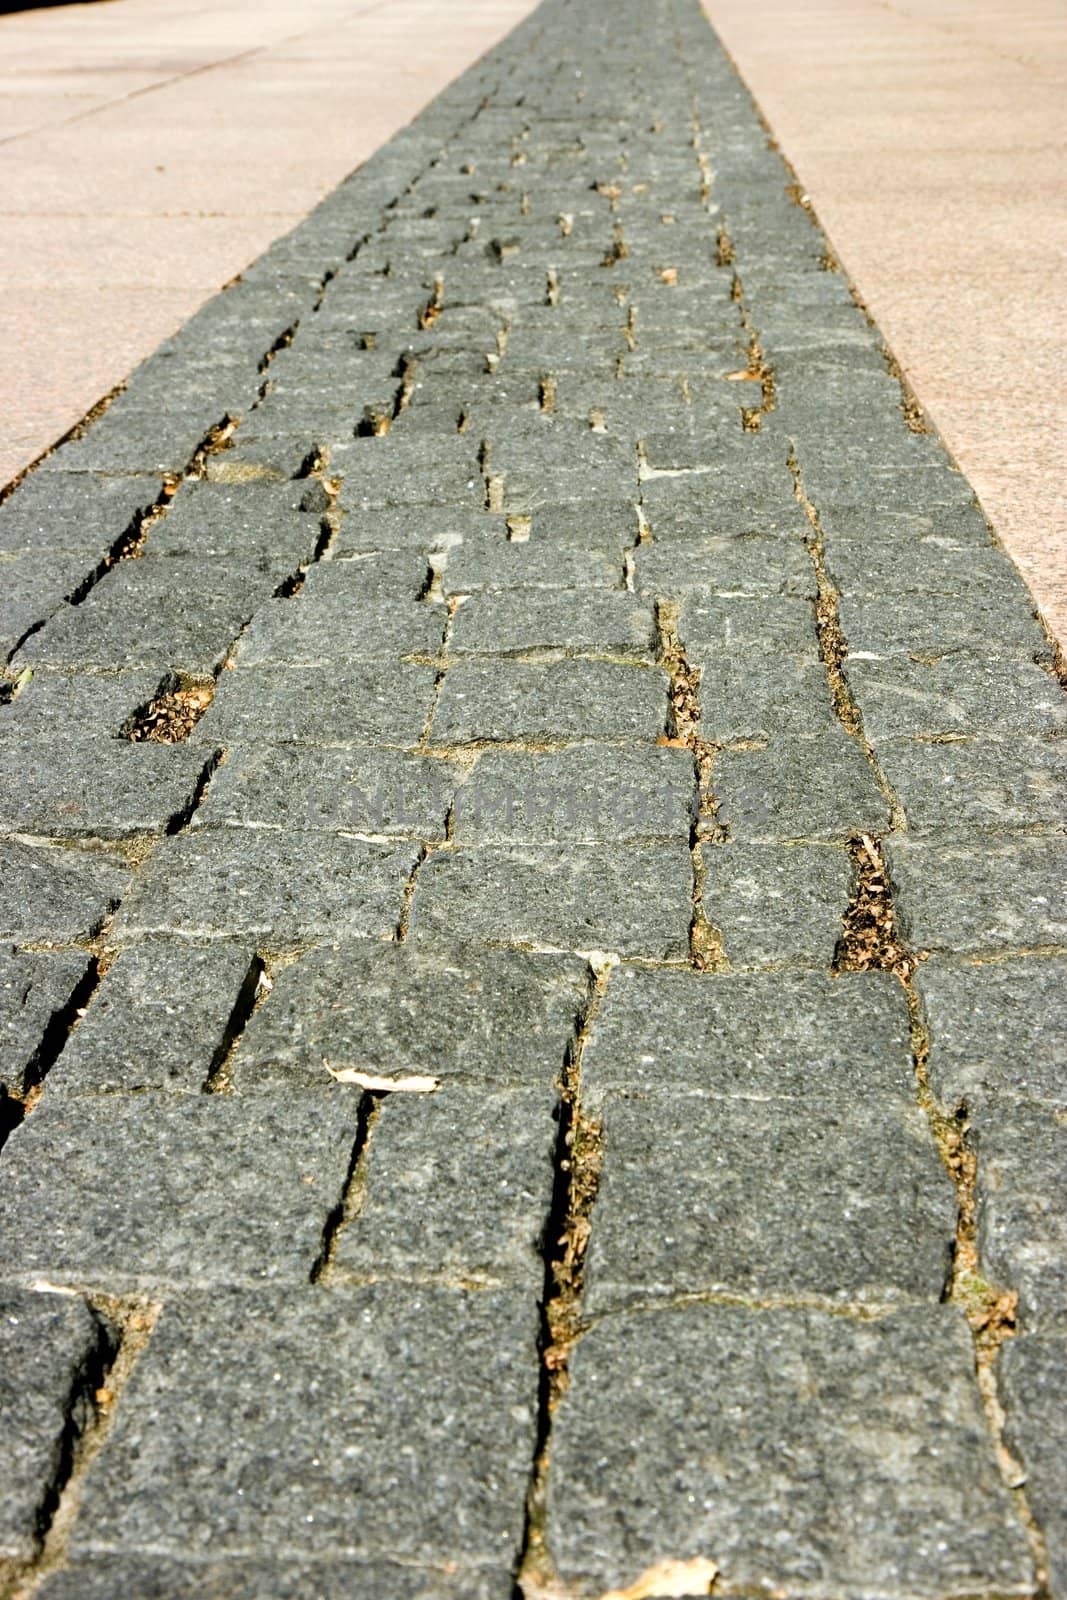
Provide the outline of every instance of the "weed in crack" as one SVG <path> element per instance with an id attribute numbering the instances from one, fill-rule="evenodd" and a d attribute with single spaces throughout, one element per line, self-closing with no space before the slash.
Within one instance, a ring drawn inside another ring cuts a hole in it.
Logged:
<path id="1" fill-rule="evenodd" d="M 722 935 L 706 916 L 705 898 L 707 867 L 704 857 L 705 845 L 724 842 L 712 785 L 713 765 L 719 748 L 700 737 L 699 673 L 689 663 L 678 633 L 679 607 L 675 602 L 660 601 L 655 604 L 659 660 L 670 680 L 670 704 L 667 735 L 663 742 L 691 751 L 695 770 L 695 795 L 690 841 L 692 868 L 692 915 L 690 927 L 690 962 L 698 971 L 723 970 L 727 965 Z"/>
<path id="2" fill-rule="evenodd" d="M 615 958 L 603 958 L 593 967 L 587 999 L 565 1057 L 560 1081 L 553 1195 L 543 1237 L 545 1267 L 540 1344 L 541 1359 L 537 1437 L 528 1493 L 523 1543 L 516 1562 L 514 1593 L 522 1600 L 532 1600 L 556 1589 L 556 1573 L 545 1535 L 547 1483 L 550 1466 L 551 1431 L 555 1412 L 568 1386 L 571 1353 L 583 1330 L 581 1307 L 585 1261 L 604 1154 L 602 1126 L 583 1111 L 581 1092 L 582 1059 L 587 1041 L 607 988 Z"/>
<path id="3" fill-rule="evenodd" d="M 164 677 L 153 696 L 135 711 L 122 730 L 122 737 L 132 742 L 148 742 L 170 744 L 184 742 L 212 702 L 215 692 L 215 680 L 183 674 L 170 673 Z"/>
<path id="4" fill-rule="evenodd" d="M 848 848 L 853 874 L 852 892 L 843 917 L 842 932 L 834 955 L 833 970 L 837 972 L 893 971 L 904 980 L 910 978 L 920 958 L 909 952 L 898 938 L 890 881 L 879 841 L 866 833 L 851 839 Z"/>

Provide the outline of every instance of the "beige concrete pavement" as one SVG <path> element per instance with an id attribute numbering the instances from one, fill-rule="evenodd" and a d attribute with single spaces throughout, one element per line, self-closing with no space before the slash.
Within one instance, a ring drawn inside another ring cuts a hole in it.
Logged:
<path id="1" fill-rule="evenodd" d="M 706 9 L 799 178 L 835 248 L 903 367 L 1061 639 L 1067 639 L 1067 10 L 1058 0 L 786 0 L 704 0 Z"/>
<path id="2" fill-rule="evenodd" d="M 48 447 L 196 309 L 530 11 L 533 0 L 203 0 L 114 0 L 0 16 L 0 398 L 0 486 Z"/>

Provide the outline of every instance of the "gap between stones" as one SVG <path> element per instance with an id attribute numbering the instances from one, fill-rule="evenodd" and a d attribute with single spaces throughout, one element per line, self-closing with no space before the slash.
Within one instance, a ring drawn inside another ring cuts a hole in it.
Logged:
<path id="1" fill-rule="evenodd" d="M 849 843 L 855 880 L 832 970 L 838 973 L 884 970 L 892 972 L 905 990 L 917 1097 L 943 1165 L 956 1192 L 957 1216 L 951 1270 L 942 1297 L 965 1314 L 973 1337 L 976 1377 L 998 1465 L 1028 1537 L 1041 1593 L 1047 1584 L 1048 1558 L 1043 1533 L 1035 1519 L 1025 1491 L 1025 1474 L 1004 1443 L 1005 1416 L 998 1392 L 996 1364 L 1001 1344 L 1016 1334 L 1018 1291 L 994 1285 L 982 1273 L 978 1239 L 977 1191 L 978 1155 L 969 1137 L 967 1101 L 949 1109 L 933 1095 L 928 1074 L 931 1040 L 913 973 L 928 953 L 909 949 L 897 929 L 891 881 L 879 841 L 862 834 Z"/>
<path id="2" fill-rule="evenodd" d="M 546 1540 L 547 1494 L 553 1417 L 569 1385 L 570 1354 L 584 1331 L 581 1309 L 585 1261 L 604 1154 L 602 1125 L 582 1109 L 582 1062 L 587 1041 L 606 992 L 616 957 L 590 957 L 590 986 L 564 1061 L 559 1084 L 558 1118 L 553 1195 L 543 1235 L 545 1271 L 540 1339 L 540 1373 L 536 1443 L 528 1489 L 523 1539 L 514 1570 L 514 1600 L 546 1600 L 559 1593 L 556 1569 Z"/>
<path id="3" fill-rule="evenodd" d="M 82 1370 L 77 1376 L 66 1404 L 64 1429 L 52 1479 L 47 1487 L 38 1512 L 39 1549 L 29 1562 L 13 1563 L 0 1576 L 0 1600 L 28 1600 L 43 1580 L 66 1565 L 67 1547 L 78 1514 L 84 1482 L 109 1433 L 118 1404 L 162 1310 L 162 1305 L 144 1296 L 116 1297 L 92 1294 L 85 1296 L 98 1325 L 98 1341 Z M 47 1285 L 37 1285 L 39 1292 L 51 1292 Z"/>

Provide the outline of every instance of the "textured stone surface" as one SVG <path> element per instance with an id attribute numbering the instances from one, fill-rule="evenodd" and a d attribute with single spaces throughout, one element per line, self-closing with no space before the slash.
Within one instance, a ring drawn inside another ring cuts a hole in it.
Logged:
<path id="1" fill-rule="evenodd" d="M 199 1093 L 224 1045 L 227 1026 L 250 977 L 254 981 L 250 944 L 222 941 L 203 947 L 153 939 L 121 951 L 47 1079 L 49 1097 L 157 1090 Z"/>
<path id="2" fill-rule="evenodd" d="M 563 844 L 630 842 L 657 839 L 689 840 L 696 804 L 696 772 L 689 752 L 652 746 L 618 749 L 589 745 L 551 754 L 516 751 L 490 751 L 480 757 L 468 781 L 455 797 L 454 836 L 459 844 L 557 841 Z"/>
<path id="3" fill-rule="evenodd" d="M 1026 1540 L 998 1471 L 974 1380 L 971 1342 L 963 1319 L 950 1308 L 911 1309 L 868 1324 L 811 1311 L 766 1311 L 698 1305 L 609 1320 L 585 1336 L 574 1359 L 571 1388 L 561 1405 L 554 1433 L 548 1538 L 564 1579 L 594 1595 L 629 1581 L 662 1559 L 712 1558 L 735 1584 L 753 1587 L 787 1586 L 812 1596 L 907 1594 L 928 1597 L 992 1590 L 1026 1593 L 1032 1578 Z"/>
<path id="4" fill-rule="evenodd" d="M 383 1286 L 192 1296 L 169 1307 L 125 1397 L 124 1411 L 91 1475 L 74 1553 L 151 1551 L 156 1557 L 249 1555 L 293 1561 L 323 1553 L 375 1562 L 471 1568 L 476 1593 L 479 1569 L 512 1564 L 522 1536 L 525 1491 L 534 1447 L 537 1315 L 533 1297 L 514 1290 L 468 1295 L 456 1290 Z"/>
<path id="5" fill-rule="evenodd" d="M 131 879 L 128 864 L 120 855 L 100 850 L 65 848 L 58 845 L 35 845 L 16 840 L 0 839 L 0 938 L 18 941 L 71 942 L 91 936 L 120 901 Z"/>
<path id="6" fill-rule="evenodd" d="M 887 853 L 902 929 L 914 945 L 937 950 L 991 950 L 1026 949 L 1067 943 L 1067 850 L 1062 837 L 990 841 L 982 846 L 935 840 L 891 840 Z"/>
<path id="7" fill-rule="evenodd" d="M 728 960 L 736 967 L 783 965 L 791 963 L 831 965 L 850 888 L 849 864 L 844 849 L 827 846 L 787 846 L 734 844 L 703 847 L 706 874 L 702 898 L 705 916 L 720 933 Z"/>
<path id="8" fill-rule="evenodd" d="M 1014 959 L 1003 963 L 955 966 L 934 958 L 920 967 L 914 980 L 922 1001 L 931 1046 L 927 1071 L 932 1090 L 945 1105 L 997 1093 L 1022 1096 L 1061 1110 L 1067 1109 L 1067 960 L 1062 956 Z"/>
<path id="9" fill-rule="evenodd" d="M 6 1240 L 6 1272 L 27 1280 L 39 1277 L 116 1292 L 282 1279 L 290 1284 L 307 1283 L 320 1250 L 324 1227 L 344 1187 L 356 1128 L 356 1100 L 332 1096 L 285 1108 L 259 1096 L 240 1100 L 224 1096 L 112 1096 L 43 1104 L 11 1137 L 4 1151 L 4 1182 L 0 1189 L 0 1224 Z"/>
<path id="10" fill-rule="evenodd" d="M 998 1367 L 998 1388 L 1006 1409 L 1006 1438 L 1009 1446 L 1024 1466 L 1028 1501 L 1048 1541 L 1050 1589 L 1054 1592 L 1067 1580 L 1067 1358 L 1067 1337 L 1028 1336 L 1011 1341 L 1003 1350 Z"/>
<path id="11" fill-rule="evenodd" d="M 461 921 L 469 936 L 558 949 L 612 951 L 618 954 L 664 959 L 686 955 L 691 914 L 691 861 L 686 846 L 619 847 L 596 851 L 578 846 L 538 851 L 536 843 L 530 846 L 490 846 L 432 855 L 421 872 L 411 917 L 412 937 L 448 941 Z"/>
<path id="12" fill-rule="evenodd" d="M 228 828 L 205 829 L 169 840 L 138 879 L 121 911 L 118 926 L 124 935 L 171 933 L 210 937 L 245 934 L 271 936 L 291 940 L 346 929 L 358 934 L 386 936 L 400 917 L 403 890 L 416 858 L 416 846 L 369 843 L 359 839 L 315 833 L 280 833 Z"/>
<path id="13" fill-rule="evenodd" d="M 432 742 L 444 744 L 478 741 L 530 740 L 535 741 L 589 738 L 655 738 L 665 732 L 668 678 L 657 669 L 598 662 L 556 661 L 548 664 L 458 662 L 447 671 L 432 728 Z"/>
<path id="14" fill-rule="evenodd" d="M 236 1080 L 241 1088 L 268 1082 L 320 1085 L 328 1081 L 322 1062 L 379 1076 L 435 1076 L 488 1088 L 551 1085 L 559 1071 L 589 985 L 583 962 L 509 951 L 490 951 L 453 946 L 440 952 L 412 942 L 403 947 L 356 942 L 319 948 L 278 974 L 269 1004 L 252 1016 L 233 1063 Z"/>
<path id="15" fill-rule="evenodd" d="M 693 1556 L 720 1564 L 722 1593 L 808 1600 L 1036 1600 L 1020 1507 L 1003 1484 L 959 1305 L 972 1277 L 945 1284 L 959 1205 L 931 1135 L 956 1114 L 976 1160 L 977 1278 L 1018 1296 L 1018 1337 L 999 1352 L 1008 1430 L 1052 1545 L 1061 1544 L 1052 1349 L 1067 1316 L 1062 1209 L 1063 695 L 1051 649 L 966 480 L 905 404 L 894 368 L 695 0 L 547 1 L 148 360 L 103 415 L 49 455 L 0 507 L 0 1059 L 11 1093 L 0 1107 L 0 1259 L 17 1279 L 167 1303 L 131 1373 L 132 1342 L 105 1375 L 107 1438 L 23 1586 L 54 1599 L 491 1600 L 626 1592 L 654 1562 Z M 903 970 L 843 971 L 891 911 L 877 871 L 858 871 L 857 834 L 884 849 Z M 539 1569 L 542 1498 L 559 1585 Z"/>
<path id="16" fill-rule="evenodd" d="M 70 1446 L 88 1416 L 88 1389 L 99 1379 L 108 1355 L 108 1340 L 102 1324 L 85 1303 L 73 1297 L 1 1287 L 0 1292 L 0 1444 L 4 1465 L 0 1488 L 0 1558 L 26 1559 L 32 1556 L 48 1519 L 53 1491 L 64 1473 Z"/>
<path id="17" fill-rule="evenodd" d="M 387 1094 L 371 1131 L 360 1174 L 363 1198 L 358 1215 L 341 1234 L 335 1260 L 338 1280 L 390 1278 L 471 1282 L 510 1281 L 536 1295 L 541 1291 L 544 1272 L 541 1242 L 552 1199 L 554 1172 L 553 1155 L 558 1133 L 555 1117 L 556 1096 L 551 1088 L 499 1091 L 446 1085 L 435 1094 Z"/>
<path id="18" fill-rule="evenodd" d="M 0 1090 L 21 1091 L 28 1066 L 37 1058 L 52 1029 L 63 1022 L 67 1009 L 89 970 L 89 957 L 79 952 L 41 953 L 0 946 Z"/>
<path id="19" fill-rule="evenodd" d="M 970 1109 L 971 1138 L 977 1155 L 976 1193 L 981 1260 L 991 1282 L 1019 1290 L 1019 1311 L 1024 1328 L 1067 1332 L 1067 1131 L 1063 1116 L 1028 1104 L 1005 1105 L 985 1100 Z"/>
<path id="20" fill-rule="evenodd" d="M 608 1092 L 598 1112 L 606 1148 L 587 1268 L 587 1308 L 591 1314 L 683 1292 L 726 1292 L 759 1299 L 800 1295 L 839 1301 L 889 1302 L 899 1298 L 940 1299 L 949 1269 L 956 1222 L 956 1199 L 923 1116 L 911 1099 L 866 1093 L 851 1106 L 841 1104 L 840 1085 L 814 1073 L 804 1101 L 763 1092 L 682 1089 Z M 750 1202 L 755 1188 L 761 1192 L 758 1210 Z"/>
<path id="21" fill-rule="evenodd" d="M 118 838 L 145 833 L 161 833 L 190 806 L 210 754 L 201 747 L 169 747 L 104 739 L 72 741 L 55 737 L 31 742 L 0 744 L 0 830 L 64 837 Z"/>

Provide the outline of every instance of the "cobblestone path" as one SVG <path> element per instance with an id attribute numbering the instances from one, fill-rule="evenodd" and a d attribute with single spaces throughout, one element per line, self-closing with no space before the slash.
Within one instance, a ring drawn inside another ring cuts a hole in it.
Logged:
<path id="1" fill-rule="evenodd" d="M 75 1600 L 477 1600 L 714 1595 L 814 1600 L 1006 1600 L 1067 1584 L 1064 984 L 1063 692 L 1029 596 L 897 376 L 694 0 L 551 0 L 142 368 L 105 412 L 36 467 L 0 507 L 4 700 L 0 708 L 0 1049 L 7 1139 L 0 1157 L 3 1594 Z"/>

